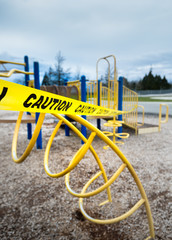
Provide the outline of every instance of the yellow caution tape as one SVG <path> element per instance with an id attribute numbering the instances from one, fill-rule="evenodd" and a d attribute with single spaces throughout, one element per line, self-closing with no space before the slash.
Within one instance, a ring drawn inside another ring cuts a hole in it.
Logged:
<path id="1" fill-rule="evenodd" d="M 101 116 L 118 115 L 124 113 L 124 112 L 94 105 L 80 101 L 65 97 L 55 94 L 39 90 L 21 85 L 3 80 L 0 79 L 0 110 L 24 111 L 31 112 L 38 112 L 55 114 L 56 113 L 60 114 L 83 115 Z"/>

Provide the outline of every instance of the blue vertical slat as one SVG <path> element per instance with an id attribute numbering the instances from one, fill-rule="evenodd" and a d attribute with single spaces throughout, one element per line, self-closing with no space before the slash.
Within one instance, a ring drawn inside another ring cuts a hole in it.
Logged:
<path id="1" fill-rule="evenodd" d="M 30 139 L 32 138 L 32 124 L 31 123 L 27 123 L 27 138 Z M 25 72 L 29 72 L 29 60 L 28 56 L 24 56 L 25 67 L 24 68 Z M 28 86 L 29 76 L 30 75 L 25 75 L 25 86 Z M 27 115 L 30 115 L 29 111 L 28 113 L 27 111 Z"/>
<path id="2" fill-rule="evenodd" d="M 123 77 L 119 77 L 118 82 L 118 110 L 122 111 L 123 107 Z M 118 127 L 118 133 L 122 133 L 122 126 L 120 127 Z M 120 115 L 118 115 L 118 120 L 121 121 L 122 121 L 122 114 Z"/>
<path id="3" fill-rule="evenodd" d="M 40 89 L 39 73 L 39 64 L 38 62 L 34 62 L 34 84 L 36 89 Z M 36 146 L 37 144 L 37 149 L 42 149 L 42 130 L 40 130 L 39 137 L 38 135 Z M 40 113 L 36 113 L 36 123 L 37 123 Z"/>
<path id="4" fill-rule="evenodd" d="M 99 101 L 97 102 L 99 107 L 100 105 L 100 80 L 98 80 L 98 97 L 97 95 L 98 99 L 97 100 Z M 100 131 L 101 129 L 101 119 L 99 119 L 101 118 L 97 119 L 97 127 Z"/>
<path id="5" fill-rule="evenodd" d="M 70 136 L 70 129 L 65 123 L 65 136 Z M 64 79 L 64 86 L 67 86 L 68 80 L 69 79 Z M 64 117 L 68 120 L 69 120 L 71 119 L 67 116 Z"/>
<path id="6" fill-rule="evenodd" d="M 81 101 L 86 102 L 86 78 L 83 74 L 83 76 L 81 76 Z M 87 139 L 87 131 L 85 126 L 81 125 L 81 132 Z M 84 115 L 81 116 L 85 119 L 86 119 L 86 116 Z M 82 144 L 85 144 L 83 143 L 85 142 L 81 141 Z"/>

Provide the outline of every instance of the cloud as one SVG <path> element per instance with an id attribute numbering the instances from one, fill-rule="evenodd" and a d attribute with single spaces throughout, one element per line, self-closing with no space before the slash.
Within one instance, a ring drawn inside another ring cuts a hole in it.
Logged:
<path id="1" fill-rule="evenodd" d="M 123 59 L 121 62 L 121 68 L 126 70 L 124 70 L 123 72 L 119 72 L 124 75 L 130 80 L 138 80 L 144 76 L 146 74 L 152 69 L 153 73 L 153 74 L 157 74 L 163 76 L 161 77 L 166 76 L 166 77 L 170 82 L 172 79 L 172 52 L 163 52 L 159 53 L 156 53 L 144 54 L 141 56 L 133 59 L 131 58 Z"/>
<path id="2" fill-rule="evenodd" d="M 21 59 L 26 54 L 42 63 L 42 71 L 45 70 L 55 62 L 55 56 L 60 49 L 62 53 L 66 58 L 66 66 L 76 69 L 78 66 L 83 73 L 87 73 L 91 78 L 95 78 L 95 72 L 96 60 L 100 57 L 112 54 L 116 55 L 119 73 L 126 73 L 129 78 L 139 78 L 140 74 L 144 73 L 146 66 L 154 64 L 159 69 L 169 71 L 168 65 L 170 65 L 170 56 L 166 56 L 172 52 L 171 44 L 172 34 L 168 24 L 172 21 L 172 17 L 171 13 L 172 7 L 172 0 L 167 0 L 161 3 L 154 0 L 148 0 L 142 1 L 134 0 L 108 1 L 100 0 L 51 0 L 47 1 L 37 0 L 15 0 L 11 1 L 1 0 L 0 17 L 0 21 L 1 35 L 0 42 L 2 49 L 10 55 Z"/>

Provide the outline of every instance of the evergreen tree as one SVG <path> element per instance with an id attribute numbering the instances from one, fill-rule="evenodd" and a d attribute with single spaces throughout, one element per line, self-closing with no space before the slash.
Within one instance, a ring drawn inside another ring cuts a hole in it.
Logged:
<path id="1" fill-rule="evenodd" d="M 162 79 L 160 75 L 155 75 L 155 77 L 152 73 L 152 69 L 150 69 L 149 73 L 144 75 L 143 79 L 138 82 L 135 82 L 135 89 L 138 90 L 152 90 L 169 89 L 171 87 L 166 78 L 165 79 L 165 75 Z M 132 82 L 128 85 L 132 88 L 130 89 L 134 89 L 134 85 L 131 84 L 133 84 Z"/>
<path id="2" fill-rule="evenodd" d="M 46 72 L 43 78 L 42 85 L 50 85 L 50 79 L 47 72 Z"/>
<path id="3" fill-rule="evenodd" d="M 129 83 L 127 78 L 123 78 L 123 85 L 127 87 L 129 87 Z"/>

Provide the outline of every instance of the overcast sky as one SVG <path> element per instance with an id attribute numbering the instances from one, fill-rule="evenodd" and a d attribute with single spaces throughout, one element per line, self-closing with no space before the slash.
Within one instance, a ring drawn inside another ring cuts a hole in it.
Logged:
<path id="1" fill-rule="evenodd" d="M 116 56 L 118 76 L 124 76 L 130 80 L 138 80 L 144 76 L 152 68 L 154 74 L 165 75 L 168 80 L 172 81 L 172 1 L 170 0 L 102 0 L 4 0 L 0 0 L 0 59 L 7 60 L 23 61 L 23 56 L 28 55 L 31 61 L 39 61 L 41 69 L 41 76 L 50 66 L 54 66 L 56 53 L 60 50 L 66 59 L 64 67 L 69 68 L 75 73 L 79 70 L 81 74 L 85 74 L 89 78 L 95 79 L 96 75 L 96 62 L 98 58 L 113 54 Z M 101 62 L 100 66 L 100 70 L 106 67 L 106 63 Z"/>

